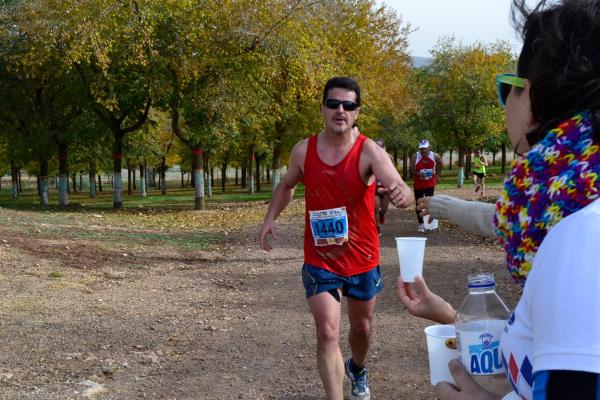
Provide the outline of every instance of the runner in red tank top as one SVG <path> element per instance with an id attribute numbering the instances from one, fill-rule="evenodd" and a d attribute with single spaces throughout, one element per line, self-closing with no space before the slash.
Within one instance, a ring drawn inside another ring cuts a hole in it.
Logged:
<path id="1" fill-rule="evenodd" d="M 306 212 L 306 221 L 304 245 L 305 263 L 322 268 L 343 276 L 352 276 L 369 271 L 379 264 L 379 239 L 374 218 L 374 204 L 375 182 L 367 185 L 363 182 L 359 173 L 359 161 L 363 145 L 367 138 L 359 134 L 350 150 L 343 160 L 333 166 L 325 163 L 320 159 L 317 150 L 318 136 L 313 136 L 309 139 L 304 166 L 303 182 L 305 186 Z M 329 239 L 318 238 L 332 229 L 341 231 L 341 223 L 328 223 L 321 221 L 311 221 L 311 214 L 323 210 L 335 209 L 343 206 L 347 215 L 348 236 L 343 238 Z"/>
<path id="2" fill-rule="evenodd" d="M 379 242 L 373 216 L 374 208 L 375 174 L 388 190 L 389 200 L 397 207 L 407 208 L 415 201 L 409 187 L 404 183 L 384 150 L 352 128 L 359 112 L 360 88 L 351 78 L 333 78 L 325 85 L 321 110 L 325 123 L 324 132 L 295 144 L 291 153 L 288 171 L 274 191 L 260 234 L 261 249 L 270 250 L 269 235 L 276 239 L 276 219 L 291 200 L 297 183 L 304 182 L 306 204 L 305 257 L 302 275 L 309 307 L 315 321 L 317 336 L 317 364 L 327 399 L 343 400 L 343 370 L 352 382 L 351 398 L 365 400 L 370 398 L 365 363 L 372 334 L 372 322 L 376 295 L 383 288 L 379 267 Z M 344 363 L 339 346 L 341 309 L 340 295 L 346 296 L 350 323 L 349 340 L 352 356 Z"/>
<path id="3" fill-rule="evenodd" d="M 419 143 L 419 151 L 411 157 L 410 164 L 410 171 L 413 178 L 413 186 L 415 199 L 426 197 L 432 197 L 434 194 L 435 187 L 441 176 L 442 160 L 440 156 L 429 149 L 429 140 L 423 139 Z M 417 210 L 417 217 L 419 224 L 417 230 L 420 232 L 425 232 L 424 221 Z"/>

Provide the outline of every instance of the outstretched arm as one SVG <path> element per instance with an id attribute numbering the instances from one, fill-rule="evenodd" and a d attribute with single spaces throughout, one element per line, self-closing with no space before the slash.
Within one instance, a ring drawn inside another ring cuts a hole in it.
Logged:
<path id="1" fill-rule="evenodd" d="M 417 210 L 421 216 L 429 215 L 433 218 L 444 218 L 450 220 L 469 232 L 484 236 L 495 238 L 496 234 L 493 222 L 495 211 L 495 204 L 473 201 L 468 201 L 445 195 L 434 195 L 436 196 L 420 198 L 417 203 Z"/>
<path id="2" fill-rule="evenodd" d="M 272 248 L 268 240 L 268 235 L 272 236 L 276 241 L 277 237 L 276 219 L 289 203 L 293 196 L 297 184 L 301 181 L 303 174 L 303 167 L 306 153 L 307 143 L 307 139 L 295 145 L 291 153 L 288 171 L 273 192 L 269 205 L 268 210 L 259 235 L 259 242 L 261 249 L 270 251 Z"/>
<path id="3" fill-rule="evenodd" d="M 386 152 L 371 140 L 367 140 L 364 145 L 363 155 L 361 157 L 361 163 L 368 163 L 367 168 L 364 169 L 368 175 L 374 174 L 381 182 L 383 186 L 387 189 L 388 197 L 393 205 L 399 208 L 409 208 L 414 202 L 414 196 L 412 191 L 402 179 Z"/>

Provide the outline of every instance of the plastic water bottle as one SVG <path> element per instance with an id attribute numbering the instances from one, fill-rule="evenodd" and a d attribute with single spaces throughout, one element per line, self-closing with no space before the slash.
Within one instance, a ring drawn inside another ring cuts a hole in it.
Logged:
<path id="1" fill-rule="evenodd" d="M 505 304 L 495 291 L 495 282 L 493 274 L 484 273 L 468 276 L 468 288 L 469 292 L 459 309 L 456 318 L 456 331 L 458 352 L 461 362 L 473 377 L 483 388 L 497 395 L 503 395 L 511 391 L 504 369 L 500 349 L 500 338 L 510 312 Z"/>

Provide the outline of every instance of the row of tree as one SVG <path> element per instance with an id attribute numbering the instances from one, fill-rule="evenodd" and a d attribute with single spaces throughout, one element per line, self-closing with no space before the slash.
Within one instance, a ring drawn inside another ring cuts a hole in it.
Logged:
<path id="1" fill-rule="evenodd" d="M 278 184 L 280 170 L 295 142 L 321 129 L 320 106 L 322 86 L 330 76 L 354 76 L 364 90 L 360 126 L 366 134 L 385 138 L 389 150 L 406 162 L 419 137 L 429 137 L 440 151 L 457 149 L 461 167 L 469 150 L 480 146 L 495 152 L 505 144 L 501 109 L 495 97 L 494 73 L 513 70 L 514 59 L 507 44 L 460 46 L 451 38 L 442 40 L 432 52 L 433 62 L 426 68 L 413 68 L 406 49 L 411 28 L 392 10 L 371 0 L 3 0 L 0 4 L 0 170 L 10 167 L 15 184 L 21 167 L 37 175 L 41 202 L 48 204 L 48 175 L 56 169 L 59 177 L 59 204 L 68 205 L 68 171 L 88 171 L 92 190 L 98 171 L 114 171 L 114 208 L 122 208 L 121 168 L 140 169 L 140 192 L 145 193 L 145 165 L 157 166 L 163 174 L 168 165 L 178 164 L 193 173 L 196 209 L 204 208 L 205 172 L 207 166 L 218 165 L 223 172 L 231 165 L 248 172 L 249 190 L 254 191 L 252 174 L 257 162 L 269 163 L 273 185 Z"/>

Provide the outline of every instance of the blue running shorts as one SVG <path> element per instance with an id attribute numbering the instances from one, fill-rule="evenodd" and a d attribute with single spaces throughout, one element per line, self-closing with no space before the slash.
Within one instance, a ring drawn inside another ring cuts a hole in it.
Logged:
<path id="1" fill-rule="evenodd" d="M 302 278 L 305 289 L 307 298 L 326 291 L 330 292 L 338 301 L 337 289 L 341 288 L 343 296 L 363 301 L 370 300 L 383 289 L 384 285 L 381 276 L 380 267 L 378 266 L 364 273 L 348 277 L 338 275 L 322 268 L 319 268 L 309 264 L 304 264 L 302 270 Z"/>

